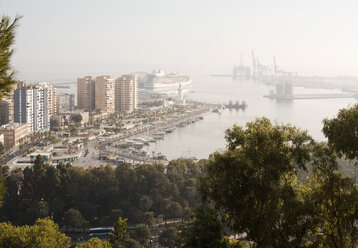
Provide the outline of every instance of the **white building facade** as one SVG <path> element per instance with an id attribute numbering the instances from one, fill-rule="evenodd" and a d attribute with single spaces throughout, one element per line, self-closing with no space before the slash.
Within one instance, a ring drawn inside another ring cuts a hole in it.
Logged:
<path id="1" fill-rule="evenodd" d="M 27 123 L 29 133 L 38 132 L 48 131 L 50 127 L 50 120 L 51 114 L 50 110 L 51 106 L 50 95 L 50 88 L 44 87 L 37 85 L 20 85 L 14 92 L 14 123 Z"/>

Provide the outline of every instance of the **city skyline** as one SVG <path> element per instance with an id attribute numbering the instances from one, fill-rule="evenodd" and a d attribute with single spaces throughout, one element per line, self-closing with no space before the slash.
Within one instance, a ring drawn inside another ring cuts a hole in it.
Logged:
<path id="1" fill-rule="evenodd" d="M 358 41 L 358 35 L 353 32 L 357 18 L 358 3 L 351 1 L 249 1 L 221 1 L 109 1 L 102 3 L 91 1 L 32 1 L 31 2 L 0 0 L 0 7 L 3 13 L 12 17 L 18 14 L 23 15 L 16 40 L 16 52 L 12 61 L 19 80 L 59 82 L 75 80 L 78 76 L 94 74 L 98 75 L 109 74 L 115 76 L 136 71 L 150 71 L 154 68 L 162 68 L 167 71 L 184 71 L 191 74 L 199 74 L 222 73 L 231 71 L 233 64 L 240 64 L 240 54 L 243 53 L 245 64 L 251 65 L 250 53 L 253 48 L 263 64 L 272 65 L 273 56 L 276 56 L 277 62 L 284 70 L 297 72 L 302 75 L 336 76 L 340 75 L 357 76 L 355 59 L 358 55 L 358 50 L 355 45 Z"/>

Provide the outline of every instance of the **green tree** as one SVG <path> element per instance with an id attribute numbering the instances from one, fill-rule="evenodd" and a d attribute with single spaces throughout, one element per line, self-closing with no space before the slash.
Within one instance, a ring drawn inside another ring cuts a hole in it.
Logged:
<path id="1" fill-rule="evenodd" d="M 69 247 L 70 243 L 70 238 L 65 236 L 64 234 L 60 232 L 58 226 L 54 222 L 49 219 L 40 219 L 32 226 L 25 226 L 19 227 L 13 226 L 8 223 L 0 223 L 0 247 L 15 247 L 38 248 L 58 248 Z"/>
<path id="2" fill-rule="evenodd" d="M 9 93 L 11 89 L 11 85 L 15 82 L 14 76 L 15 72 L 12 69 L 10 64 L 11 58 L 14 53 L 14 49 L 12 47 L 15 41 L 15 32 L 19 21 L 21 17 L 17 15 L 12 22 L 8 16 L 2 16 L 0 23 L 0 100 Z"/>
<path id="3" fill-rule="evenodd" d="M 51 116 L 50 121 L 50 128 L 53 129 L 53 128 L 57 130 L 57 129 L 61 127 L 61 119 L 56 116 Z"/>
<path id="4" fill-rule="evenodd" d="M 226 130 L 226 135 L 228 150 L 222 153 L 213 154 L 208 162 L 207 171 L 200 183 L 200 191 L 203 200 L 211 204 L 218 209 L 228 225 L 236 233 L 246 233 L 248 241 L 254 241 L 259 247 L 280 247 L 295 244 L 297 248 L 305 243 L 301 234 L 302 230 L 297 225 L 303 226 L 307 225 L 305 221 L 283 227 L 281 223 L 289 222 L 286 218 L 291 216 L 292 207 L 299 202 L 299 193 L 297 189 L 296 176 L 299 169 L 306 169 L 305 163 L 310 159 L 309 153 L 312 140 L 307 133 L 289 125 L 274 125 L 265 117 L 246 124 L 246 129 L 236 125 L 232 129 Z M 303 216 L 302 220 L 311 221 Z"/>
<path id="5" fill-rule="evenodd" d="M 222 243 L 222 233 L 221 235 L 222 226 L 218 218 L 217 212 L 213 209 L 209 208 L 205 206 L 198 206 L 192 210 L 191 216 L 191 220 L 188 225 L 182 228 L 178 238 L 178 243 L 179 247 L 198 248 L 216 248 L 221 247 Z M 167 243 L 166 237 L 162 237 L 162 242 Z"/>
<path id="6" fill-rule="evenodd" d="M 73 121 L 77 123 L 80 123 L 82 121 L 82 117 L 79 113 L 78 115 L 74 115 L 71 117 L 71 121 Z"/>
<path id="7" fill-rule="evenodd" d="M 148 244 L 148 241 L 150 238 L 151 237 L 149 228 L 147 227 L 149 226 L 142 227 L 142 226 L 140 227 L 136 226 L 138 227 L 130 228 L 129 227 L 129 232 L 130 238 L 135 240 L 139 242 L 139 243 L 143 245 Z"/>
<path id="8" fill-rule="evenodd" d="M 159 242 L 162 246 L 167 247 L 175 247 L 178 236 L 178 232 L 177 228 L 173 226 L 168 226 L 170 227 L 166 227 L 160 235 L 159 238 Z"/>
<path id="9" fill-rule="evenodd" d="M 154 213 L 152 212 L 145 212 L 144 215 L 145 224 L 149 226 L 150 227 L 152 227 L 154 225 L 155 221 Z"/>
<path id="10" fill-rule="evenodd" d="M 234 239 L 230 239 L 230 238 L 224 236 L 222 240 L 221 247 L 224 248 L 249 248 L 251 247 L 247 241 L 243 241 Z"/>
<path id="11" fill-rule="evenodd" d="M 124 247 L 129 248 L 141 248 L 144 246 L 140 246 L 142 245 L 137 241 L 133 239 L 130 239 L 126 242 L 126 246 Z"/>
<path id="12" fill-rule="evenodd" d="M 5 150 L 5 147 L 3 143 L 1 141 L 0 144 L 0 154 L 3 154 Z"/>
<path id="13" fill-rule="evenodd" d="M 124 248 L 126 247 L 126 243 L 128 242 L 130 238 L 128 232 L 127 219 L 125 219 L 119 218 L 117 222 L 114 223 L 114 229 L 113 234 L 110 238 L 109 243 L 111 244 L 112 248 Z"/>
<path id="14" fill-rule="evenodd" d="M 39 166 L 40 166 L 44 165 L 45 161 L 45 159 L 39 154 L 38 154 L 35 159 L 34 161 L 34 165 Z"/>
<path id="15" fill-rule="evenodd" d="M 358 228 L 356 224 L 358 221 L 358 189 L 353 180 L 345 176 L 338 171 L 339 167 L 336 154 L 331 148 L 322 144 L 314 148 L 313 165 L 313 171 L 312 175 L 307 182 L 307 188 L 310 192 L 310 197 L 314 204 L 314 215 L 317 221 L 319 233 L 315 239 L 320 242 L 323 247 L 334 247 L 338 248 L 353 247 L 357 247 L 358 243 Z"/>
<path id="16" fill-rule="evenodd" d="M 112 246 L 107 242 L 102 242 L 100 239 L 96 238 L 92 238 L 85 243 L 84 244 L 80 244 L 76 245 L 76 248 L 112 248 Z"/>
<path id="17" fill-rule="evenodd" d="M 1 171 L 0 174 L 0 207 L 2 206 L 3 202 L 3 196 L 5 192 L 5 187 L 3 183 L 4 179 Z"/>
<path id="18" fill-rule="evenodd" d="M 182 208 L 180 204 L 181 203 L 171 201 L 166 204 L 166 219 L 173 219 L 182 217 Z"/>
<path id="19" fill-rule="evenodd" d="M 66 230 L 69 226 L 72 227 L 76 227 L 74 228 L 80 227 L 84 227 L 87 223 L 85 219 L 83 217 L 80 211 L 72 208 L 65 213 L 64 218 L 64 222 L 66 226 Z"/>
<path id="20" fill-rule="evenodd" d="M 12 47 L 15 41 L 15 32 L 19 21 L 21 17 L 17 15 L 11 23 L 10 18 L 6 16 L 2 16 L 0 23 L 0 100 L 10 92 L 12 84 L 15 83 L 14 76 L 14 72 L 11 67 L 10 61 L 14 51 Z M 4 191 L 4 187 L 2 183 L 2 175 L 0 175 L 0 205 L 1 207 Z M 3 154 L 4 150 L 4 145 L 0 142 L 0 154 Z"/>
<path id="21" fill-rule="evenodd" d="M 334 148 L 336 152 L 345 154 L 349 159 L 358 158 L 358 105 L 354 105 L 353 107 L 346 109 L 341 109 L 336 117 L 331 119 L 324 119 L 323 122 L 324 126 L 322 130 L 325 135 L 328 139 L 328 144 Z"/>

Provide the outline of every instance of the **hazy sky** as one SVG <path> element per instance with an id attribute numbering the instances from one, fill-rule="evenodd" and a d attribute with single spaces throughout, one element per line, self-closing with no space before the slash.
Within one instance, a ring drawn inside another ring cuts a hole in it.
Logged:
<path id="1" fill-rule="evenodd" d="M 23 15 L 16 39 L 16 53 L 13 60 L 13 65 L 18 72 L 17 77 L 23 80 L 46 80 L 53 81 L 70 80 L 86 74 L 94 75 L 107 73 L 116 76 L 126 72 L 149 70 L 162 68 L 168 71 L 183 71 L 195 74 L 230 73 L 233 65 L 240 63 L 240 53 L 244 52 L 244 63 L 251 63 L 250 52 L 253 48 L 263 64 L 271 65 L 274 54 L 278 63 L 284 69 L 297 72 L 301 75 L 321 75 L 325 76 L 348 75 L 358 75 L 358 1 L 302 0 L 220 0 L 215 1 L 205 0 L 82 0 L 0 0 L 0 13 L 13 17 L 17 14 Z"/>

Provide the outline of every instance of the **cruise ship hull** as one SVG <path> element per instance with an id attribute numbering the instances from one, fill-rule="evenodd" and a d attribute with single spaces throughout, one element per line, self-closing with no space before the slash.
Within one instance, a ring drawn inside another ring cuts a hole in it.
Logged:
<path id="1" fill-rule="evenodd" d="M 177 92 L 180 85 L 181 85 L 181 88 L 185 91 L 189 88 L 192 82 L 189 76 L 185 74 L 181 73 L 173 74 L 165 74 L 162 70 L 157 73 L 149 74 L 147 82 L 144 83 L 144 89 L 151 92 L 165 94 L 172 94 Z"/>

